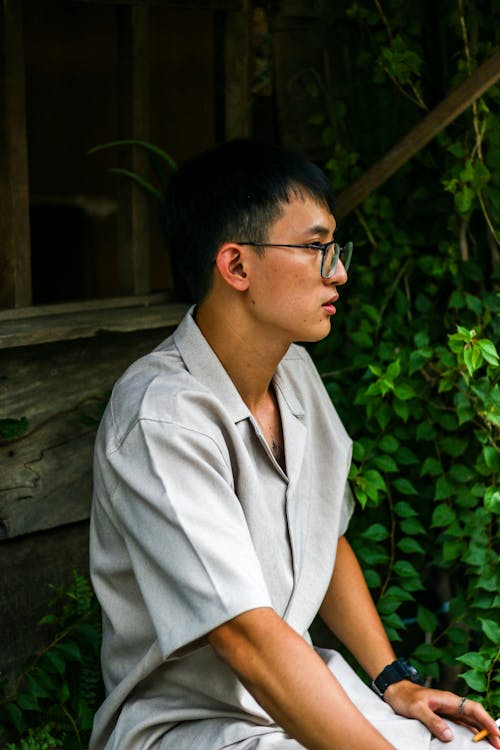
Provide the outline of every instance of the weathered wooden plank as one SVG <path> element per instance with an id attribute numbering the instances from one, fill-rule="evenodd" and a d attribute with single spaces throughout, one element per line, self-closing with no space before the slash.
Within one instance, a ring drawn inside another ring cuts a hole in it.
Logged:
<path id="1" fill-rule="evenodd" d="M 117 11 L 118 90 L 119 133 L 121 138 L 149 141 L 149 99 L 150 78 L 149 55 L 149 9 L 146 5 L 118 6 Z M 119 195 L 118 259 L 120 288 L 123 294 L 146 294 L 150 289 L 149 268 L 150 237 L 149 230 L 149 210 L 147 196 L 130 181 L 125 179 L 120 182 Z M 120 152 L 121 166 L 137 174 L 148 176 L 148 159 L 143 150 L 136 147 L 128 147 Z"/>
<path id="2" fill-rule="evenodd" d="M 486 91 L 500 79 L 500 50 L 495 53 L 479 68 L 452 92 L 414 127 L 388 152 L 356 181 L 339 195 L 336 204 L 336 219 L 341 219 L 360 204 L 372 192 L 379 187 L 403 165 L 464 111 Z"/>
<path id="3" fill-rule="evenodd" d="M 4 0 L 0 5 L 0 171 L 0 307 L 26 306 L 31 303 L 30 243 L 29 221 L 28 176 L 25 114 L 25 87 L 24 54 L 22 23 L 22 0 Z"/>
<path id="4" fill-rule="evenodd" d="M 47 631 L 37 627 L 39 620 L 48 612 L 48 604 L 53 595 L 49 585 L 69 584 L 73 569 L 83 575 L 88 575 L 88 523 L 84 522 L 6 542 L 0 545 L 0 680 L 14 678 L 34 652 L 44 646 L 50 640 Z"/>
<path id="5" fill-rule="evenodd" d="M 95 4 L 118 5 L 134 5 L 146 7 L 160 6 L 190 10 L 234 11 L 241 9 L 244 0 L 65 0 L 65 2 L 83 2 Z"/>
<path id="6" fill-rule="evenodd" d="M 156 346 L 172 329 L 117 335 L 104 335 L 90 339 L 4 350 L 0 370 L 0 418 L 28 418 L 29 430 L 16 441 L 0 441 L 0 538 L 6 539 L 88 518 L 91 494 L 92 451 L 96 428 L 88 423 L 88 416 L 98 418 L 114 382 L 130 363 Z"/>
<path id="7" fill-rule="evenodd" d="M 0 349 L 92 337 L 104 332 L 122 332 L 143 331 L 177 325 L 187 309 L 187 305 L 179 304 L 153 305 L 145 307 L 115 308 L 92 310 L 85 309 L 73 312 L 17 319 L 0 320 Z"/>
<path id="8" fill-rule="evenodd" d="M 167 292 L 159 292 L 154 294 L 123 297 L 112 297 L 100 299 L 92 299 L 75 302 L 41 305 L 32 306 L 14 309 L 0 310 L 0 321 L 11 320 L 19 320 L 25 318 L 42 317 L 72 313 L 78 313 L 85 310 L 104 310 L 114 308 L 129 308 L 163 304 L 167 304 L 172 296 Z"/>

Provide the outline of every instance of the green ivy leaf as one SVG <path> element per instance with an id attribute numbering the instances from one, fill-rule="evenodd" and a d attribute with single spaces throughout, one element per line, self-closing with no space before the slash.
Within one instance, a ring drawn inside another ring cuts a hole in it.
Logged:
<path id="1" fill-rule="evenodd" d="M 37 711 L 39 707 L 37 699 L 34 695 L 27 693 L 23 693 L 17 697 L 17 703 L 19 707 L 25 710 L 30 710 Z"/>
<path id="2" fill-rule="evenodd" d="M 484 673 L 474 670 L 470 670 L 459 675 L 467 684 L 471 688 L 476 691 L 483 694 L 486 690 L 486 676 Z"/>
<path id="3" fill-rule="evenodd" d="M 462 483 L 467 483 L 471 481 L 474 477 L 474 473 L 471 468 L 462 464 L 454 464 L 450 469 L 449 473 L 449 477 L 455 481 Z"/>
<path id="4" fill-rule="evenodd" d="M 425 459 L 420 472 L 420 476 L 430 475 L 431 476 L 439 476 L 443 471 L 440 461 L 434 457 L 429 457 Z"/>
<path id="5" fill-rule="evenodd" d="M 393 598 L 401 602 L 408 601 L 414 601 L 414 597 L 410 593 L 406 591 L 402 588 L 394 585 L 389 587 L 386 591 L 384 596 Z"/>
<path id="6" fill-rule="evenodd" d="M 408 419 L 409 415 L 409 406 L 406 401 L 403 401 L 395 397 L 392 402 L 393 410 L 405 423 Z"/>
<path id="7" fill-rule="evenodd" d="M 421 462 L 417 457 L 413 451 L 404 446 L 400 446 L 395 454 L 395 458 L 399 464 L 404 465 L 408 465 L 417 464 Z"/>
<path id="8" fill-rule="evenodd" d="M 454 540 L 454 541 L 445 540 L 443 544 L 443 550 L 442 555 L 445 562 L 453 561 L 461 558 L 465 548 L 465 544 L 463 542 Z"/>
<path id="9" fill-rule="evenodd" d="M 455 520 L 456 514 L 454 510 L 445 504 L 441 504 L 435 508 L 432 516 L 431 527 L 437 527 L 448 526 Z"/>
<path id="10" fill-rule="evenodd" d="M 440 442 L 440 446 L 444 452 L 453 457 L 458 457 L 465 454 L 467 448 L 468 440 L 464 438 L 450 436 L 450 437 L 443 438 Z"/>
<path id="11" fill-rule="evenodd" d="M 417 395 L 412 385 L 402 382 L 404 383 L 399 383 L 394 386 L 394 393 L 397 398 L 402 401 L 406 401 L 416 397 Z"/>
<path id="12" fill-rule="evenodd" d="M 364 473 L 364 477 L 369 485 L 378 490 L 386 490 L 386 484 L 383 478 L 380 473 L 376 470 L 369 470 Z"/>
<path id="13" fill-rule="evenodd" d="M 418 579 L 420 578 L 418 573 L 414 566 L 407 560 L 398 560 L 394 565 L 394 573 L 402 578 L 413 578 Z"/>
<path id="14" fill-rule="evenodd" d="M 488 670 L 493 660 L 491 656 L 482 654 L 477 652 L 469 652 L 460 656 L 456 657 L 458 661 L 477 670 L 484 671 Z"/>
<path id="15" fill-rule="evenodd" d="M 409 480 L 400 478 L 393 481 L 393 486 L 396 491 L 402 494 L 407 495 L 419 495 L 413 484 Z"/>
<path id="16" fill-rule="evenodd" d="M 398 466 L 392 457 L 388 455 L 380 455 L 375 457 L 374 462 L 378 468 L 382 471 L 390 473 L 396 472 L 399 470 Z"/>
<path id="17" fill-rule="evenodd" d="M 417 541 L 410 537 L 405 537 L 398 541 L 397 546 L 401 551 L 407 554 L 423 554 L 426 552 L 422 547 Z"/>
<path id="18" fill-rule="evenodd" d="M 394 436 L 386 434 L 381 439 L 378 444 L 381 451 L 383 451 L 387 453 L 391 453 L 395 452 L 398 448 L 400 444 L 398 440 Z"/>
<path id="19" fill-rule="evenodd" d="M 433 426 L 428 422 L 422 422 L 417 425 L 416 432 L 416 440 L 433 441 L 436 436 L 436 432 Z"/>
<path id="20" fill-rule="evenodd" d="M 486 339 L 480 339 L 476 342 L 485 360 L 491 364 L 495 366 L 500 366 L 500 360 L 495 345 L 490 340 Z"/>
<path id="21" fill-rule="evenodd" d="M 454 496 L 455 492 L 455 488 L 446 478 L 440 477 L 436 482 L 434 496 L 434 500 L 445 500 L 449 498 Z"/>
<path id="22" fill-rule="evenodd" d="M 480 620 L 482 630 L 489 640 L 490 640 L 496 645 L 500 644 L 500 624 L 492 620 L 479 618 Z"/>
<path id="23" fill-rule="evenodd" d="M 381 578 L 379 573 L 372 569 L 364 569 L 363 573 L 367 584 L 370 589 L 374 589 L 379 587 L 382 583 Z"/>
<path id="24" fill-rule="evenodd" d="M 66 663 L 62 655 L 53 649 L 46 652 L 45 656 L 52 666 L 59 674 L 64 674 L 66 667 Z"/>
<path id="25" fill-rule="evenodd" d="M 408 502 L 404 501 L 398 501 L 394 506 L 394 512 L 400 517 L 405 519 L 409 519 L 418 515 L 416 511 Z"/>
<path id="26" fill-rule="evenodd" d="M 420 521 L 416 518 L 407 518 L 400 522 L 399 526 L 402 532 L 407 535 L 424 535 L 428 533 Z"/>
<path id="27" fill-rule="evenodd" d="M 500 490 L 496 490 L 493 486 L 487 489 L 484 498 L 484 507 L 488 512 L 493 514 L 500 515 Z"/>
<path id="28" fill-rule="evenodd" d="M 64 642 L 60 642 L 55 648 L 58 653 L 62 654 L 65 659 L 77 661 L 82 661 L 82 654 L 80 649 L 77 644 L 71 641 Z"/>
<path id="29" fill-rule="evenodd" d="M 429 610 L 423 606 L 419 606 L 417 612 L 417 621 L 420 627 L 424 632 L 428 632 L 433 633 L 438 626 L 438 621 L 436 616 Z"/>
<path id="30" fill-rule="evenodd" d="M 373 524 L 361 533 L 361 537 L 375 541 L 379 542 L 385 540 L 389 536 L 389 532 L 387 528 L 381 524 Z"/>
<path id="31" fill-rule="evenodd" d="M 432 662 L 439 661 L 442 657 L 445 652 L 441 649 L 436 647 L 430 644 L 421 644 L 415 649 L 413 653 L 416 659 L 425 663 L 426 664 Z"/>

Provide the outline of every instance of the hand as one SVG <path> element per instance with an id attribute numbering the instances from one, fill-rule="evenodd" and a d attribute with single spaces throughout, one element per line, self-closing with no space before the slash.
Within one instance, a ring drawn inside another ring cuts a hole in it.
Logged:
<path id="1" fill-rule="evenodd" d="M 427 688 L 414 684 L 407 680 L 403 680 L 388 687 L 385 692 L 384 699 L 399 715 L 420 720 L 431 732 L 436 737 L 445 743 L 453 738 L 452 730 L 443 717 L 470 728 L 474 734 L 482 729 L 487 729 L 489 733 L 488 738 L 492 746 L 500 750 L 500 742 L 498 728 L 494 721 L 479 703 L 468 699 L 464 703 L 460 697 L 450 692 Z"/>

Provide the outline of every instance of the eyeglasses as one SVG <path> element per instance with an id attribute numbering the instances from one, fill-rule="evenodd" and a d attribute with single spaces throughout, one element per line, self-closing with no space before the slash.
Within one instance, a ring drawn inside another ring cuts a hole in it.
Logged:
<path id="1" fill-rule="evenodd" d="M 310 249 L 322 252 L 320 273 L 322 278 L 329 279 L 334 275 L 339 258 L 347 272 L 351 261 L 353 250 L 353 242 L 348 242 L 342 247 L 333 240 L 325 243 L 293 244 L 284 244 L 248 242 L 239 241 L 237 244 L 259 247 L 280 247 Z"/>

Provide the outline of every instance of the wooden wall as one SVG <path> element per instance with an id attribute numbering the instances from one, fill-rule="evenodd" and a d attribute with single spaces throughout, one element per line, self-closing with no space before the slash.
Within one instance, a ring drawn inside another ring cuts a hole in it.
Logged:
<path id="1" fill-rule="evenodd" d="M 37 632 L 36 623 L 43 614 L 51 594 L 48 584 L 69 580 L 73 566 L 82 573 L 88 571 L 87 527 L 92 491 L 92 454 L 95 430 L 88 419 L 97 418 L 115 380 L 133 360 L 155 347 L 172 329 L 160 328 L 155 330 L 113 334 L 105 333 L 91 338 L 4 349 L 0 354 L 0 415 L 4 418 L 28 418 L 29 430 L 15 442 L 0 442 L 0 671 L 6 674 L 19 667 L 44 635 Z"/>
<path id="2" fill-rule="evenodd" d="M 0 419 L 28 418 L 29 430 L 16 441 L 0 441 L 0 678 L 12 676 L 45 638 L 37 626 L 51 596 L 49 585 L 69 581 L 73 567 L 84 574 L 88 568 L 88 523 L 92 486 L 92 453 L 95 429 L 88 419 L 97 416 L 115 380 L 134 359 L 156 346 L 181 318 L 186 306 L 172 304 L 168 293 L 159 302 L 151 292 L 170 288 L 171 278 L 154 208 L 149 210 L 130 187 L 124 193 L 105 169 L 118 163 L 116 154 L 87 156 L 88 147 L 119 137 L 146 137 L 180 160 L 226 136 L 255 135 L 308 151 L 310 143 L 303 127 L 309 111 L 298 90 L 289 90 L 287 82 L 312 61 L 306 33 L 314 14 L 305 0 L 284 0 L 269 22 L 274 67 L 266 95 L 252 89 L 252 5 L 250 0 L 142 0 L 121 2 L 41 0 L 5 0 L 0 7 L 0 41 L 6 52 L 0 58 L 0 107 L 7 115 L 0 128 L 0 309 L 0 388 Z M 121 166 L 139 167 L 145 163 L 133 158 Z M 148 72 L 143 62 L 144 43 L 147 38 Z M 114 295 L 134 295 L 125 300 L 108 299 Z M 127 101 L 130 90 L 139 94 Z"/>

